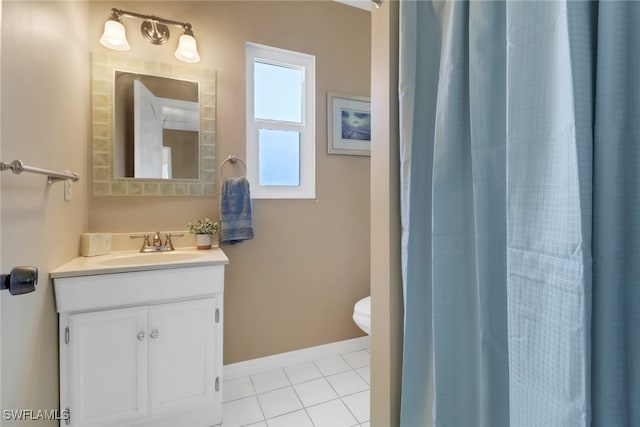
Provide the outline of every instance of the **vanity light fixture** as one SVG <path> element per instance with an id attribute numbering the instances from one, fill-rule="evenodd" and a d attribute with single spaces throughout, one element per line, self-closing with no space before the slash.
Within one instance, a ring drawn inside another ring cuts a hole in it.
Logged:
<path id="1" fill-rule="evenodd" d="M 179 44 L 177 49 L 175 52 L 175 57 L 184 62 L 191 63 L 196 63 L 200 61 L 199 55 L 197 51 L 196 42 L 191 28 L 191 24 L 185 23 L 183 27 L 183 33 L 179 39 Z"/>
<path id="2" fill-rule="evenodd" d="M 182 28 L 183 33 L 180 37 L 178 47 L 175 53 L 176 58 L 184 62 L 193 63 L 199 62 L 200 60 L 191 24 L 166 19 L 149 15 L 145 15 L 113 8 L 112 7 L 110 16 L 105 23 L 104 32 L 100 39 L 100 43 L 104 46 L 114 50 L 125 51 L 131 48 L 126 38 L 125 29 L 121 21 L 121 17 L 130 17 L 144 20 L 140 28 L 142 36 L 153 44 L 158 45 L 164 44 L 169 38 L 170 34 L 168 25 L 178 26 Z"/>
<path id="3" fill-rule="evenodd" d="M 117 9 L 112 9 L 112 13 L 108 20 L 105 22 L 103 34 L 100 39 L 100 43 L 106 47 L 114 50 L 123 51 L 129 50 L 130 46 L 126 38 L 125 29 L 121 21 L 119 13 Z"/>

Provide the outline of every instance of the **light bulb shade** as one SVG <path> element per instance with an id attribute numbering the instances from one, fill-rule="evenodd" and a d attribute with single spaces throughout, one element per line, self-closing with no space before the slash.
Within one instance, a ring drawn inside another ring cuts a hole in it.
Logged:
<path id="1" fill-rule="evenodd" d="M 130 49 L 130 46 L 126 38 L 124 25 L 116 20 L 108 19 L 105 23 L 103 34 L 100 39 L 100 43 L 104 46 L 111 49 L 121 51 L 125 51 Z"/>
<path id="2" fill-rule="evenodd" d="M 199 55 L 197 51 L 196 41 L 194 37 L 188 34 L 184 34 L 180 36 L 178 48 L 175 52 L 175 57 L 180 60 L 184 62 L 191 63 L 196 63 L 200 61 Z"/>

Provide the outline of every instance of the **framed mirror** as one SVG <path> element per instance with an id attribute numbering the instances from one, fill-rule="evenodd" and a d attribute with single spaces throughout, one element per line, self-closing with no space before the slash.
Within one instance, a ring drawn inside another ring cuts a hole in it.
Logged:
<path id="1" fill-rule="evenodd" d="M 93 190 L 94 196 L 207 196 L 215 194 L 216 161 L 215 156 L 215 99 L 216 71 L 188 64 L 167 63 L 131 58 L 109 53 L 94 54 L 92 66 L 93 140 L 92 152 Z"/>

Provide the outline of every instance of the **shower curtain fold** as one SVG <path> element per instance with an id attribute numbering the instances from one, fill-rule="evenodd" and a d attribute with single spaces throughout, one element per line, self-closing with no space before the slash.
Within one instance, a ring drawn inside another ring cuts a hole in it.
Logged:
<path id="1" fill-rule="evenodd" d="M 403 2 L 401 6 L 405 20 L 401 21 L 403 34 L 400 88 L 401 118 L 407 132 L 402 134 L 403 235 L 405 284 L 416 283 L 405 287 L 405 340 L 402 419 L 405 426 L 427 426 L 432 416 L 443 425 L 508 426 L 510 409 L 504 403 L 508 393 L 508 361 L 505 353 L 495 350 L 506 347 L 506 216 L 493 213 L 492 205 L 504 206 L 506 184 L 504 114 L 504 58 L 505 41 L 493 33 L 495 22 L 504 22 L 505 5 L 496 3 L 483 7 L 469 7 L 464 3 Z M 473 35 L 456 32 L 460 25 L 466 26 L 474 22 Z M 434 388 L 437 392 L 432 408 L 425 404 Z M 441 333 L 439 325 L 450 325 L 454 333 Z M 494 309 L 494 301 L 503 301 L 502 309 Z M 494 116 L 503 120 L 489 121 Z"/>
<path id="2" fill-rule="evenodd" d="M 640 425 L 639 413 L 632 404 L 640 395 L 640 266 L 640 221 L 636 220 L 640 199 L 640 124 L 640 92 L 630 78 L 640 75 L 640 32 L 633 24 L 640 21 L 640 3 L 596 2 L 401 1 L 400 6 L 400 78 L 402 259 L 405 318 L 401 420 L 402 426 L 533 426 Z"/>
<path id="3" fill-rule="evenodd" d="M 592 390 L 591 397 L 593 426 L 640 426 L 640 319 L 640 119 L 640 86 L 639 82 L 640 70 L 640 2 L 601 2 L 598 11 L 597 63 L 594 154 L 593 266 L 592 367 Z"/>

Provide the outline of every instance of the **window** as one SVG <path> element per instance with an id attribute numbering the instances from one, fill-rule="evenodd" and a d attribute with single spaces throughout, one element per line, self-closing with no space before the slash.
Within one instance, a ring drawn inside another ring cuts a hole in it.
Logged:
<path id="1" fill-rule="evenodd" d="M 253 198 L 291 198 L 310 199 L 315 198 L 315 56 L 251 43 L 246 43 L 246 141 L 247 173 Z"/>

